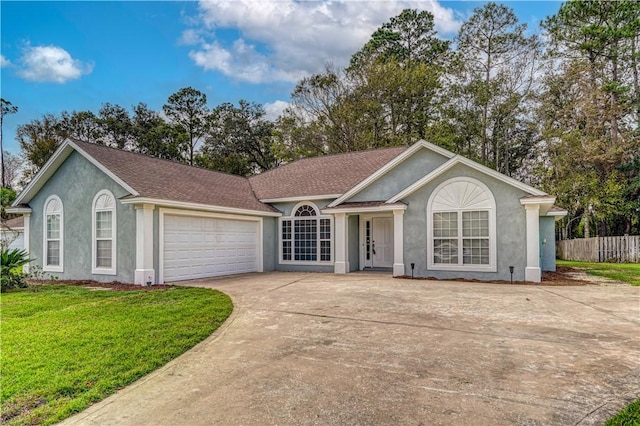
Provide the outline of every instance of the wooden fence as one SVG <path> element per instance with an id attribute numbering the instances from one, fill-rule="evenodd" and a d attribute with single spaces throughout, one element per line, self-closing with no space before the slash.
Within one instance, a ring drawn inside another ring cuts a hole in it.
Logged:
<path id="1" fill-rule="evenodd" d="M 566 240 L 558 241 L 556 245 L 556 254 L 559 259 L 568 260 L 596 262 L 640 263 L 640 236 L 618 236 L 616 237 L 601 237 Z"/>

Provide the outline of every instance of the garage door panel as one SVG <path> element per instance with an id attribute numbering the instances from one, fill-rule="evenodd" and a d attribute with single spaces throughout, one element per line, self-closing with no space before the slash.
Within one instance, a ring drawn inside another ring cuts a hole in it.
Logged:
<path id="1" fill-rule="evenodd" d="M 164 281 L 174 281 L 256 271 L 257 265 L 258 223 L 254 221 L 247 221 L 219 218 L 199 217 L 172 215 L 164 215 L 164 236 L 163 259 Z"/>

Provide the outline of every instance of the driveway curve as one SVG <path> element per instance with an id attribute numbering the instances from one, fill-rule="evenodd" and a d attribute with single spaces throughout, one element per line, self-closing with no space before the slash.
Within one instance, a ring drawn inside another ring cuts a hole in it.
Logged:
<path id="1" fill-rule="evenodd" d="M 477 425 L 598 424 L 640 395 L 640 288 L 623 285 L 556 287 L 425 281 L 396 279 L 380 274 L 357 273 L 340 276 L 330 274 L 266 273 L 188 282 L 183 284 L 214 288 L 231 295 L 235 306 L 232 316 L 212 336 L 162 368 L 62 423 L 66 425 L 297 425 L 472 424 Z"/>

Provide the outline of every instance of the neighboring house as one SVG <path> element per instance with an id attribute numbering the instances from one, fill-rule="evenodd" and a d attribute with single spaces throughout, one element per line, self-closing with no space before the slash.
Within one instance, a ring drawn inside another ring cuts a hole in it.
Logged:
<path id="1" fill-rule="evenodd" d="M 387 270 L 394 275 L 411 275 L 420 276 L 490 280 L 510 278 L 510 266 L 514 267 L 513 280 L 541 281 L 541 270 L 555 270 L 555 221 L 567 212 L 554 206 L 555 197 L 422 140 L 409 147 L 397 147 L 303 159 L 250 178 L 240 177 L 83 142 L 66 140 L 8 210 L 24 215 L 25 246 L 45 272 L 54 272 L 62 279 L 87 279 L 143 283 L 157 283 L 257 271 L 315 271 L 345 273 L 369 268 Z"/>
<path id="2" fill-rule="evenodd" d="M 20 216 L 0 222 L 0 238 L 2 242 L 2 247 L 10 250 L 13 249 L 24 249 L 24 216 Z"/>

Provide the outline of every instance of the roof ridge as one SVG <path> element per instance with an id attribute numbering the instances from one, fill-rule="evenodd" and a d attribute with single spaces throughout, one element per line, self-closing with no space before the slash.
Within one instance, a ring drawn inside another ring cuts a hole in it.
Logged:
<path id="1" fill-rule="evenodd" d="M 79 143 L 82 145 L 88 145 L 93 147 L 97 147 L 139 156 L 180 166 L 184 166 L 190 168 L 227 176 L 248 180 L 249 178 L 245 176 L 242 176 L 207 168 L 195 165 L 192 165 L 173 160 L 157 157 L 152 155 L 139 152 L 122 149 L 115 147 L 80 140 L 72 138 L 66 138 L 73 143 Z"/>
<path id="2" fill-rule="evenodd" d="M 366 149 L 354 151 L 350 151 L 338 153 L 327 154 L 323 154 L 311 157 L 307 157 L 299 158 L 290 162 L 260 173 L 255 175 L 249 176 L 248 178 L 250 181 L 254 178 L 265 175 L 287 166 L 309 160 L 320 158 L 333 158 L 337 157 L 362 153 L 370 153 L 374 152 L 387 150 L 401 148 L 408 148 L 409 145 L 403 144 L 404 145 L 399 145 L 376 148 L 370 149 Z"/>

